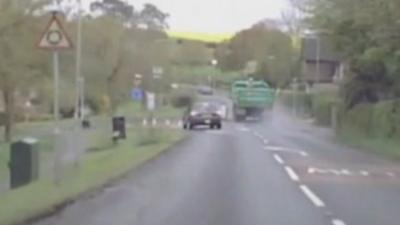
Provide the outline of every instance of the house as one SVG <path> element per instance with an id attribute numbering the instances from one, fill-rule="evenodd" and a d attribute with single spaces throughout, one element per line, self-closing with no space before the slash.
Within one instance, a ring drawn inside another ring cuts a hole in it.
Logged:
<path id="1" fill-rule="evenodd" d="M 303 38 L 301 46 L 301 58 L 300 58 L 302 66 L 301 77 L 302 80 L 310 84 L 323 83 L 334 83 L 339 80 L 343 78 L 343 64 L 340 59 L 339 54 L 334 50 L 331 42 L 326 38 L 320 37 L 318 38 Z"/>

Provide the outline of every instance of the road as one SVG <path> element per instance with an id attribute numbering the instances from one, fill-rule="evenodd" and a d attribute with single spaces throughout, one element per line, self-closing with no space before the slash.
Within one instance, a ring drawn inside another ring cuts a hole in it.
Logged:
<path id="1" fill-rule="evenodd" d="M 200 130 L 190 131 L 188 139 L 174 148 L 144 165 L 126 178 L 104 190 L 74 203 L 55 216 L 39 221 L 34 225 L 111 225 L 245 225 L 396 225 L 400 224 L 400 168 L 398 163 L 382 159 L 374 155 L 360 151 L 333 142 L 333 135 L 329 130 L 315 127 L 305 121 L 293 120 L 278 110 L 272 117 L 261 123 L 240 123 L 226 122 L 222 131 Z"/>

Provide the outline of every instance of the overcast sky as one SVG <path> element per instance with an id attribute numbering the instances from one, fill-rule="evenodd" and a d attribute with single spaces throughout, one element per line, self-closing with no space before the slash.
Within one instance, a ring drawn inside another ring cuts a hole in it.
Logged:
<path id="1" fill-rule="evenodd" d="M 262 19 L 267 18 L 279 18 L 281 14 L 281 11 L 288 7 L 287 0 L 129 0 L 135 7 L 139 7 L 148 2 L 154 4 L 162 10 L 170 14 L 169 23 L 172 31 L 198 32 L 208 32 L 215 33 L 235 32 L 248 27 Z"/>

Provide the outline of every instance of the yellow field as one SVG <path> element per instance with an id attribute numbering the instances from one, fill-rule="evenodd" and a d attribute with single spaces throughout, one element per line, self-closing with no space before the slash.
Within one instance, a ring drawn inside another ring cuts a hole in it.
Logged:
<path id="1" fill-rule="evenodd" d="M 231 39 L 233 36 L 233 34 L 226 34 L 210 33 L 190 32 L 183 32 L 169 31 L 167 32 L 170 38 L 178 38 L 190 40 L 194 40 L 208 42 L 214 42 L 218 43 Z"/>

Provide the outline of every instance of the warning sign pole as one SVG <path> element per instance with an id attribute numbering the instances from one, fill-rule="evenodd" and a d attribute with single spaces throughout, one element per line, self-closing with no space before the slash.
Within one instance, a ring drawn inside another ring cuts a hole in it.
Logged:
<path id="1" fill-rule="evenodd" d="M 53 110 L 55 126 L 55 133 L 58 133 L 59 131 L 59 75 L 59 54 L 58 50 L 54 50 L 53 52 L 53 56 L 54 76 L 54 103 Z"/>
<path id="2" fill-rule="evenodd" d="M 55 126 L 55 134 L 59 133 L 59 88 L 60 79 L 59 60 L 59 51 L 63 50 L 72 49 L 72 43 L 66 32 L 63 27 L 61 21 L 58 19 L 56 10 L 52 14 L 50 21 L 37 44 L 38 48 L 52 51 L 53 55 L 54 83 L 54 101 L 53 110 Z"/>

